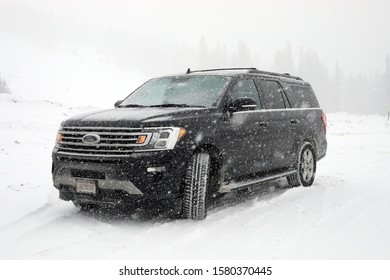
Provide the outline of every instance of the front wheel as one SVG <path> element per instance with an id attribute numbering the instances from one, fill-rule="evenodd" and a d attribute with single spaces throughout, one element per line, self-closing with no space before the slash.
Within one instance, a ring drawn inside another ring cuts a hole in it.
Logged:
<path id="1" fill-rule="evenodd" d="M 198 152 L 193 155 L 188 164 L 186 175 L 184 183 L 183 204 L 183 214 L 184 218 L 190 219 L 201 220 L 207 217 L 207 203 L 209 187 L 210 165 L 210 155 L 205 152 Z"/>
<path id="2" fill-rule="evenodd" d="M 315 153 L 313 147 L 310 143 L 305 143 L 301 148 L 298 158 L 297 165 L 297 170 L 298 172 L 287 177 L 288 182 L 290 186 L 296 187 L 302 185 L 305 187 L 311 186 L 314 181 L 316 170 L 316 160 Z"/>

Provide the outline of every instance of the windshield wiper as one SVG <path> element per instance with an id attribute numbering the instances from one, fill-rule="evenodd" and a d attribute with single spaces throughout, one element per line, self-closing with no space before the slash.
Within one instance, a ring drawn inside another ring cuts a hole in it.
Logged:
<path id="1" fill-rule="evenodd" d="M 172 103 L 169 103 L 165 104 L 161 104 L 151 105 L 148 107 L 194 107 L 205 108 L 205 106 L 199 105 L 180 104 Z"/>
<path id="2" fill-rule="evenodd" d="M 126 105 L 122 105 L 118 107 L 120 108 L 124 108 L 139 107 L 146 107 L 144 105 L 134 104 L 128 104 Z"/>

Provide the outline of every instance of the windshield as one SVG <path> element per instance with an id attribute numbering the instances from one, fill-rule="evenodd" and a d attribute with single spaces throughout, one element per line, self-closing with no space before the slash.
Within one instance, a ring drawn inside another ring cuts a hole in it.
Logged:
<path id="1" fill-rule="evenodd" d="M 145 106 L 166 107 L 203 107 L 207 108 L 212 107 L 216 107 L 223 93 L 229 82 L 229 78 L 220 76 L 180 76 L 178 77 L 168 77 L 151 79 L 136 90 L 121 103 L 119 107 L 141 107 Z"/>

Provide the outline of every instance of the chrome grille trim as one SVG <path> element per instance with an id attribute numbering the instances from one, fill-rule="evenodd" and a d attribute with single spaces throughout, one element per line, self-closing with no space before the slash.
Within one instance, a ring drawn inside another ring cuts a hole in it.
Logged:
<path id="1" fill-rule="evenodd" d="M 133 140 L 137 140 L 137 138 L 115 138 L 115 141 L 124 141 Z M 78 137 L 68 137 L 63 135 L 62 138 L 68 140 L 68 139 L 71 140 L 80 140 L 80 138 Z M 113 140 L 113 138 L 100 137 L 101 141 L 109 140 Z"/>
<path id="2" fill-rule="evenodd" d="M 64 127 L 59 130 L 59 132 L 62 136 L 61 141 L 57 141 L 58 147 L 58 151 L 68 154 L 94 156 L 98 155 L 107 156 L 111 155 L 114 156 L 123 156 L 128 155 L 134 152 L 134 148 L 145 146 L 149 143 L 152 138 L 153 134 L 152 132 L 146 132 L 141 128 L 131 128 L 109 127 Z M 84 143 L 82 139 L 86 134 L 96 134 L 101 137 L 99 143 Z M 138 136 L 142 135 L 146 135 L 146 141 L 142 144 L 137 144 Z"/>
<path id="3" fill-rule="evenodd" d="M 71 127 L 67 126 L 69 127 L 63 127 L 63 129 L 76 130 L 89 130 L 87 129 L 94 130 L 101 130 L 105 131 L 112 130 L 121 130 L 119 131 L 126 130 L 136 130 L 140 132 L 142 132 L 143 129 L 141 128 L 137 128 L 119 127 Z"/>
<path id="4" fill-rule="evenodd" d="M 117 157 L 125 158 L 130 156 L 130 154 L 117 154 L 119 155 L 111 154 L 91 154 L 79 153 L 71 152 L 59 151 L 58 153 L 59 155 L 68 156 L 84 156 L 101 157 L 110 157 L 119 158 Z"/>
<path id="5" fill-rule="evenodd" d="M 102 147 L 106 147 L 104 146 L 111 147 L 135 147 L 145 145 L 143 144 L 120 144 L 114 143 L 116 144 L 101 143 L 94 145 L 89 144 L 85 144 L 81 142 L 68 142 L 60 141 L 57 143 L 65 145 L 71 145 L 87 147 L 98 147 L 96 148 Z M 116 139 L 113 141 L 117 141 Z"/>
<path id="6" fill-rule="evenodd" d="M 102 152 L 115 153 L 132 152 L 133 152 L 133 149 L 125 150 L 110 150 L 98 149 L 100 150 L 92 149 L 81 149 L 64 147 L 60 149 L 62 150 L 61 151 L 67 150 L 70 151 L 88 152 Z"/>
<path id="7" fill-rule="evenodd" d="M 94 131 L 68 131 L 60 130 L 59 133 L 64 134 L 70 134 L 72 135 L 77 134 L 75 135 L 82 134 L 91 134 L 108 135 L 116 135 L 133 136 L 143 134 L 142 132 L 136 133 L 130 133 L 112 132 Z"/>

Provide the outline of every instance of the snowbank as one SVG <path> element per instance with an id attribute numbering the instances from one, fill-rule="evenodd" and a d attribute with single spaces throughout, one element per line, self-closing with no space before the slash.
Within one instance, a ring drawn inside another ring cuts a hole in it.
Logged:
<path id="1" fill-rule="evenodd" d="M 388 180 L 388 173 L 390 169 L 390 127 L 383 116 L 357 116 L 341 113 L 328 115 L 329 128 L 328 133 L 329 148 L 327 157 L 319 162 L 316 183 L 310 188 L 287 188 L 284 179 L 259 186 L 252 195 L 243 192 L 236 197 L 230 195 L 216 202 L 205 221 L 198 222 L 183 220 L 172 220 L 166 216 L 146 216 L 142 213 L 113 212 L 89 214 L 81 213 L 68 202 L 60 201 L 51 181 L 51 152 L 59 122 L 70 115 L 93 109 L 91 106 L 76 106 L 44 100 L 33 100 L 12 95 L 0 96 L 0 259 L 122 259 L 324 259 L 390 259 L 390 190 Z"/>

